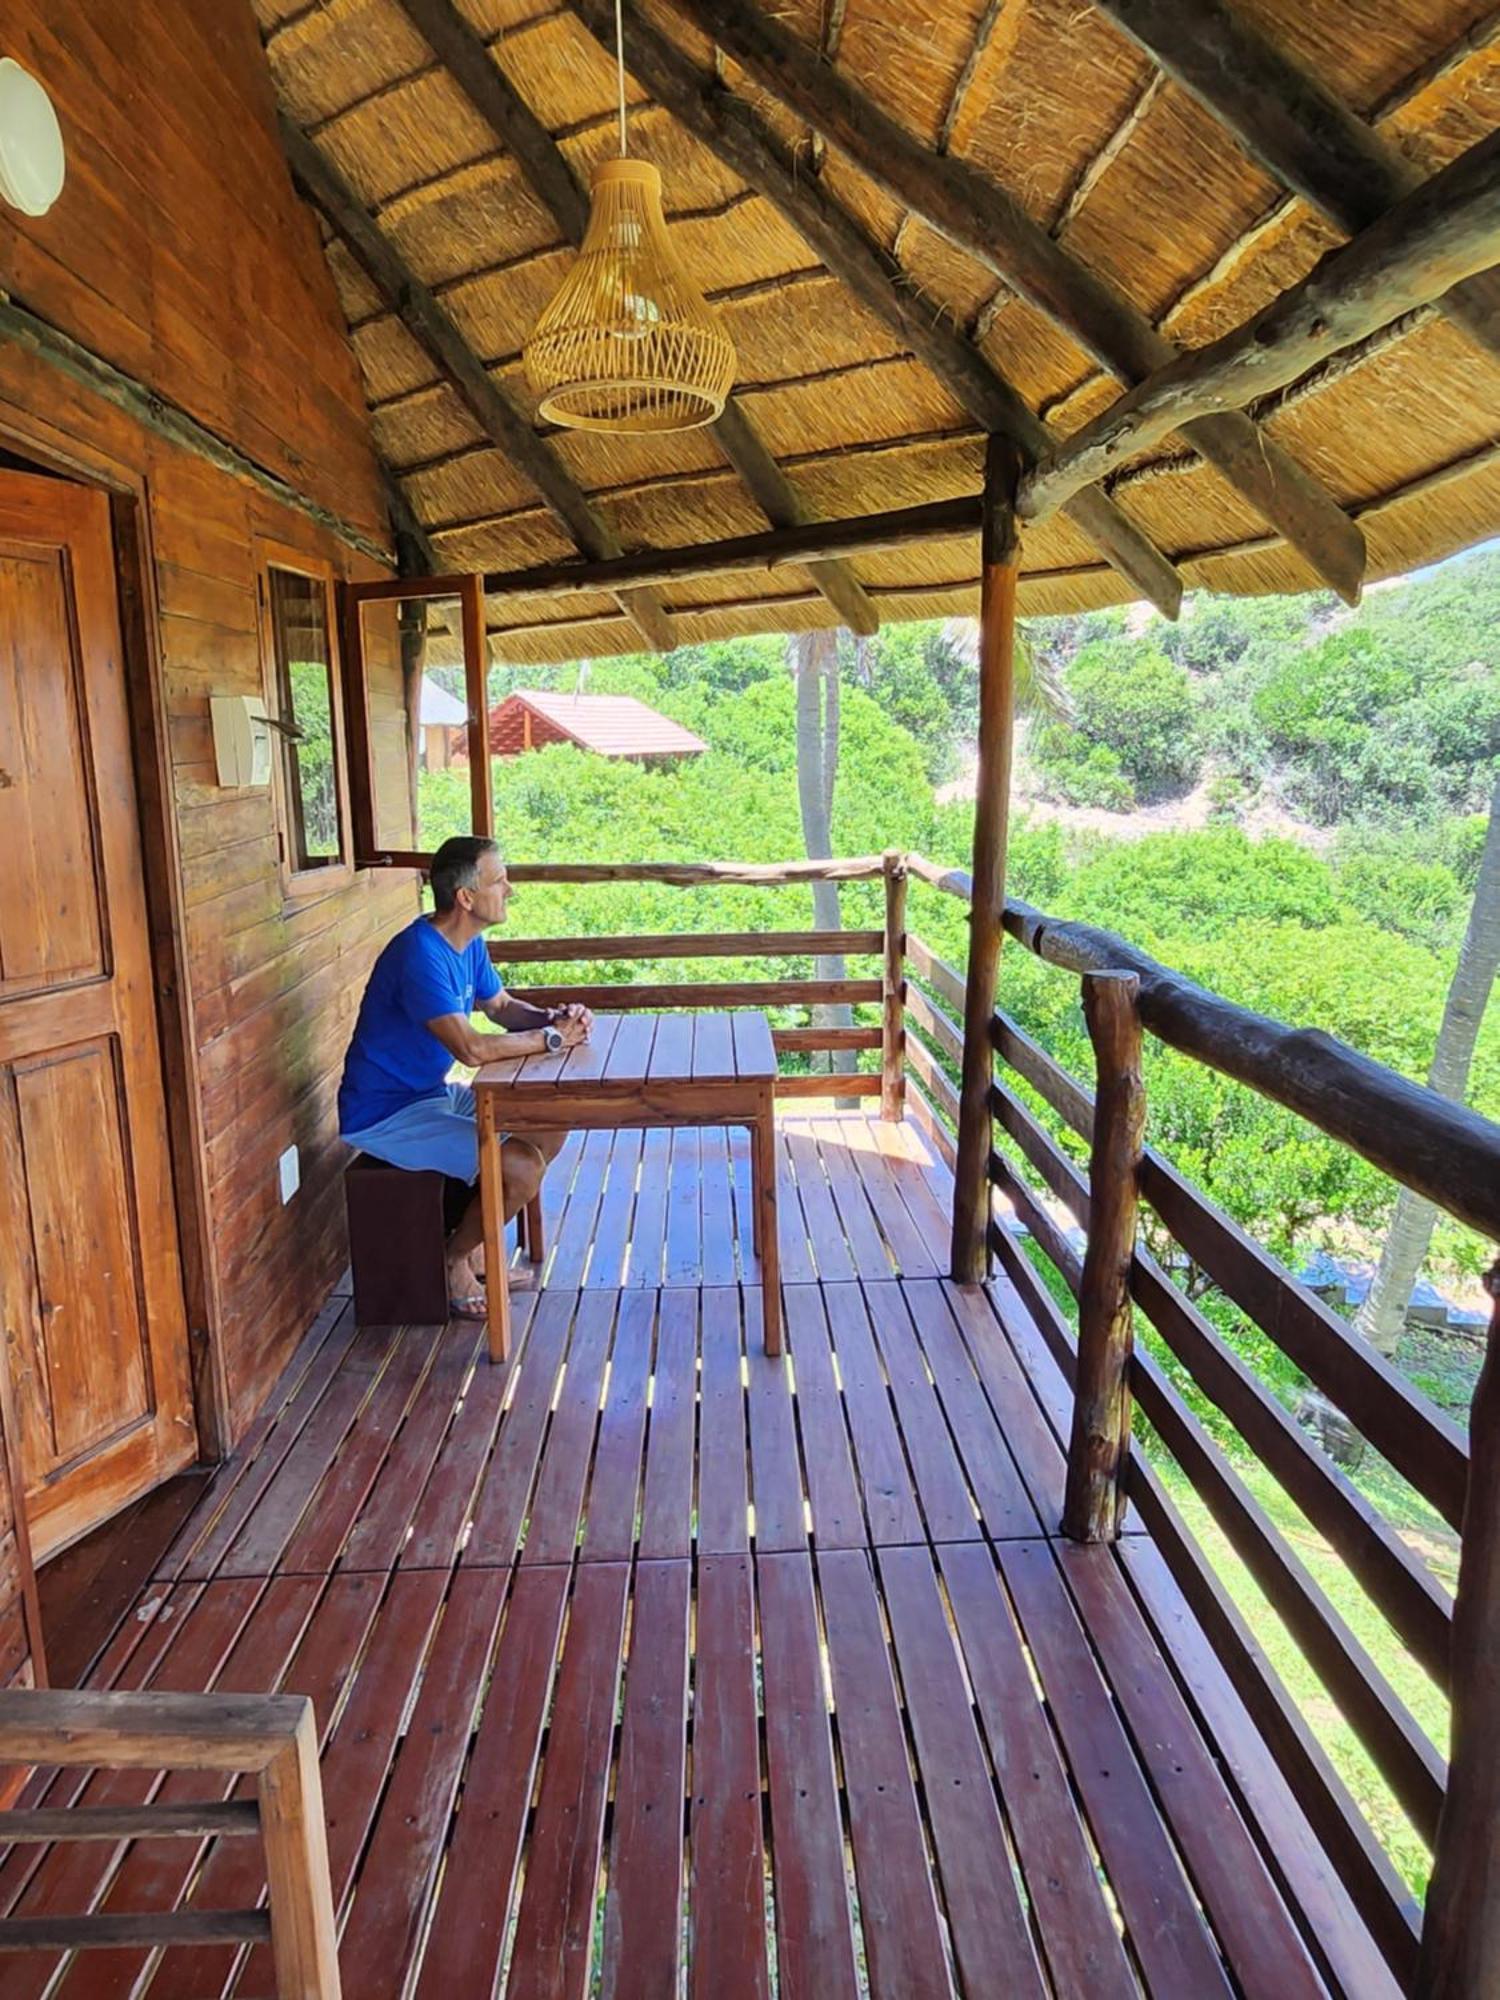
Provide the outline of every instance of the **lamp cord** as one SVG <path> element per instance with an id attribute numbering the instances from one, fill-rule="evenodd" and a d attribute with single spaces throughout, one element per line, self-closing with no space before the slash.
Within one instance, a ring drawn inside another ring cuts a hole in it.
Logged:
<path id="1" fill-rule="evenodd" d="M 626 110 L 626 87 L 623 51 L 623 0 L 615 0 L 617 48 L 618 113 L 619 123 L 619 145 L 621 158 L 627 157 Z"/>

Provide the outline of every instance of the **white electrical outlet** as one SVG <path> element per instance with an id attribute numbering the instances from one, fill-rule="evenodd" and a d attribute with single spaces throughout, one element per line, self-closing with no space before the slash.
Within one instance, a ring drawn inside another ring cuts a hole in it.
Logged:
<path id="1" fill-rule="evenodd" d="M 297 1145 L 291 1145 L 280 1155 L 278 1163 L 280 1198 L 283 1205 L 288 1204 L 300 1187 L 300 1162 Z"/>

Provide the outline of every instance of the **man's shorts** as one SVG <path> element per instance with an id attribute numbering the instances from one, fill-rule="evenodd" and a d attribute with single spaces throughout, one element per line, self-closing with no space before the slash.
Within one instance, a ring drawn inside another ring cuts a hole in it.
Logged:
<path id="1" fill-rule="evenodd" d="M 342 1134 L 347 1144 L 401 1169 L 436 1171 L 472 1185 L 479 1171 L 475 1097 L 469 1084 L 448 1083 L 445 1095 L 419 1099 L 364 1131 Z"/>

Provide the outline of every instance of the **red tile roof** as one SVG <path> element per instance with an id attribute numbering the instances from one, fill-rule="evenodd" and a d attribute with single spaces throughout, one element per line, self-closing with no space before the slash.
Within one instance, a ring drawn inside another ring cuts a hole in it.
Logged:
<path id="1" fill-rule="evenodd" d="M 694 755 L 707 750 L 707 744 L 690 731 L 631 696 L 575 694 L 518 689 L 490 711 L 491 750 L 498 755 L 515 755 L 528 748 L 567 740 L 602 756 L 633 758 Z M 531 719 L 528 747 L 526 725 L 528 712 Z"/>

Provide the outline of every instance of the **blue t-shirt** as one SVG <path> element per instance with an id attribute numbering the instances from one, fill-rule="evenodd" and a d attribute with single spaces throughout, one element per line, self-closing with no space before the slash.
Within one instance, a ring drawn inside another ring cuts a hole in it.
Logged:
<path id="1" fill-rule="evenodd" d="M 344 1135 L 364 1132 L 414 1102 L 443 1094 L 453 1057 L 424 1023 L 452 1013 L 465 1016 L 503 990 L 482 937 L 474 939 L 462 953 L 454 948 L 425 916 L 394 936 L 378 956 L 362 1000 L 339 1091 L 339 1128 Z"/>

